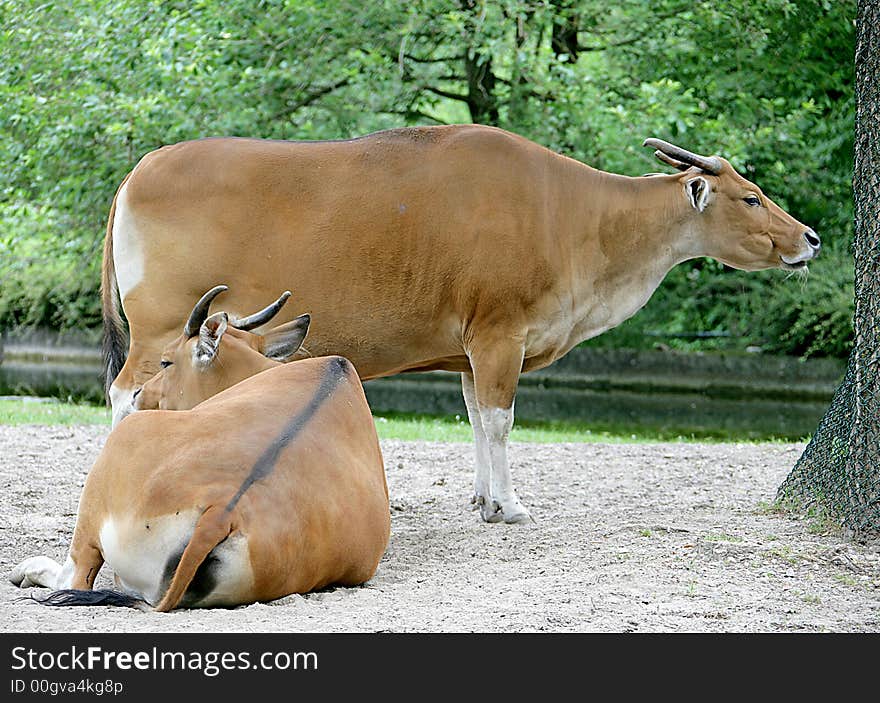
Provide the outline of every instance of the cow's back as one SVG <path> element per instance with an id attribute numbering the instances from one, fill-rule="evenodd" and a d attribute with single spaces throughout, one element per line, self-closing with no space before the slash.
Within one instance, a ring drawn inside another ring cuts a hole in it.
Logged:
<path id="1" fill-rule="evenodd" d="M 398 129 L 339 142 L 291 142 L 242 139 L 208 139 L 165 147 L 143 158 L 120 196 L 124 217 L 141 243 L 142 283 L 123 297 L 126 314 L 147 333 L 171 334 L 172 323 L 184 317 L 200 292 L 221 282 L 231 286 L 226 309 L 248 314 L 278 289 L 290 288 L 297 301 L 296 309 L 311 312 L 313 321 L 307 345 L 312 354 L 338 353 L 353 360 L 364 378 L 420 367 L 467 368 L 462 349 L 462 323 L 477 308 L 497 310 L 516 300 L 526 307 L 556 283 L 551 259 L 560 255 L 548 220 L 557 216 L 548 193 L 560 181 L 553 172 L 568 161 L 525 139 L 497 129 L 474 126 Z"/>

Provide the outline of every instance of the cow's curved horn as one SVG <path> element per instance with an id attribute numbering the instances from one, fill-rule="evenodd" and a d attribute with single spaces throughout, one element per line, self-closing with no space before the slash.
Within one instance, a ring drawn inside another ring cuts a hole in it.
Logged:
<path id="1" fill-rule="evenodd" d="M 656 149 L 655 154 L 661 160 L 678 168 L 690 166 L 696 166 L 707 172 L 718 175 L 724 166 L 718 158 L 699 155 L 660 139 L 650 138 L 644 141 L 643 145 Z M 679 161 L 678 165 L 672 161 Z"/>
<path id="2" fill-rule="evenodd" d="M 235 328 L 246 331 L 249 331 L 269 321 L 277 314 L 287 301 L 291 295 L 291 291 L 285 291 L 277 300 L 262 310 L 247 317 L 234 319 L 229 323 Z"/>
<path id="3" fill-rule="evenodd" d="M 213 288 L 204 294 L 194 307 L 184 328 L 184 335 L 188 338 L 192 338 L 198 334 L 201 326 L 207 318 L 211 302 L 217 295 L 229 289 L 226 285 L 218 285 Z"/>

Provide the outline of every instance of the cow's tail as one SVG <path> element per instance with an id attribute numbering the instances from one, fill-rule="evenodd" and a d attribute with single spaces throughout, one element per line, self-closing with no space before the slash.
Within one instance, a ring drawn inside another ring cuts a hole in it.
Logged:
<path id="1" fill-rule="evenodd" d="M 168 612 L 176 607 L 186 592 L 198 569 L 213 549 L 229 536 L 231 529 L 230 513 L 224 508 L 210 507 L 198 518 L 192 537 L 183 552 L 165 595 L 154 609 L 159 612 Z"/>
<path id="2" fill-rule="evenodd" d="M 230 513 L 225 509 L 213 507 L 205 511 L 197 522 L 192 536 L 182 554 L 167 591 L 154 610 L 158 612 L 168 612 L 177 606 L 191 583 L 197 571 L 211 551 L 227 537 L 231 530 Z M 149 603 L 142 599 L 118 591 L 107 589 L 92 590 L 63 589 L 54 591 L 44 598 L 30 596 L 24 597 L 18 600 L 31 600 L 46 606 L 118 606 L 135 608 L 145 610 L 149 608 Z"/>
<path id="3" fill-rule="evenodd" d="M 110 387 L 125 363 L 126 331 L 120 312 L 120 303 L 113 254 L 113 227 L 116 211 L 116 206 L 120 191 L 130 177 L 130 172 L 123 180 L 114 196 L 109 213 L 103 253 L 101 291 L 103 332 L 102 347 L 102 357 L 105 374 L 105 398 L 109 406 L 109 393 Z"/>
<path id="4" fill-rule="evenodd" d="M 111 606 L 128 607 L 140 609 L 145 609 L 149 607 L 148 603 L 142 599 L 117 591 L 106 589 L 90 590 L 63 589 L 54 591 L 44 598 L 29 596 L 20 600 L 32 600 L 42 605 L 59 607 L 70 606 Z"/>

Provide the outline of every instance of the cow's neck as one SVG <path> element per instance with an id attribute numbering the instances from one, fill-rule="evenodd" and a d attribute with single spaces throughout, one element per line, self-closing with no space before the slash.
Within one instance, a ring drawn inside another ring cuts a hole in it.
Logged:
<path id="1" fill-rule="evenodd" d="M 694 212 L 686 198 L 678 175 L 631 178 L 593 171 L 590 180 L 591 197 L 584 204 L 580 231 L 575 236 L 576 244 L 572 253 L 574 263 L 571 285 L 575 322 L 568 341 L 572 346 L 616 326 L 633 315 L 644 306 L 670 269 L 679 263 L 701 255 L 701 247 L 694 226 Z"/>
<path id="2" fill-rule="evenodd" d="M 234 366 L 228 369 L 223 382 L 223 387 L 228 388 L 255 374 L 268 370 L 277 366 L 282 365 L 277 361 L 264 357 L 262 363 L 255 363 L 253 358 L 248 358 L 247 364 Z"/>

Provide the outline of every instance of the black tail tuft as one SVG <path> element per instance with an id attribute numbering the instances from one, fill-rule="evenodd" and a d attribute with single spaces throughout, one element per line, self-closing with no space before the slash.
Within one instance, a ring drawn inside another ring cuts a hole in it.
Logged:
<path id="1" fill-rule="evenodd" d="M 101 296 L 103 331 L 102 353 L 105 376 L 105 387 L 106 399 L 109 405 L 109 389 L 125 363 L 125 326 L 119 309 L 120 305 L 118 283 L 116 278 L 113 251 L 113 228 L 118 196 L 131 174 L 130 172 L 120 185 L 112 202 L 108 219 L 104 244 L 101 275 Z"/>
<path id="2" fill-rule="evenodd" d="M 144 600 L 116 591 L 107 589 L 101 590 L 87 590 L 63 589 L 52 592 L 43 599 L 32 596 L 23 597 L 17 600 L 32 600 L 42 605 L 49 606 L 112 606 L 138 608 L 148 604 Z"/>
<path id="3" fill-rule="evenodd" d="M 102 343 L 102 354 L 105 373 L 105 393 L 109 403 L 109 391 L 111 385 L 118 375 L 126 360 L 125 348 L 126 344 L 126 333 L 121 319 L 105 318 Z"/>

